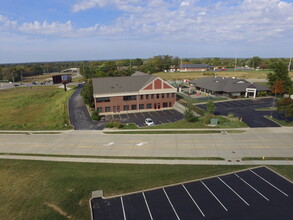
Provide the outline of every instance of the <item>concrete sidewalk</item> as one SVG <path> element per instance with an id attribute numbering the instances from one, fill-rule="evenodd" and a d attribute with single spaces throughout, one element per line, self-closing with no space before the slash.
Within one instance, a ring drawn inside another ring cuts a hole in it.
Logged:
<path id="1" fill-rule="evenodd" d="M 237 162 L 237 160 L 231 160 L 231 163 L 227 160 L 177 160 L 143 159 L 117 159 L 95 158 L 88 158 L 66 157 L 36 156 L 32 156 L 10 155 L 0 155 L 0 159 L 28 160 L 46 161 L 63 162 L 91 163 L 105 163 L 128 164 L 153 164 L 176 165 L 293 165 L 293 161 L 281 160 L 273 160 L 245 161 L 241 161 Z"/>

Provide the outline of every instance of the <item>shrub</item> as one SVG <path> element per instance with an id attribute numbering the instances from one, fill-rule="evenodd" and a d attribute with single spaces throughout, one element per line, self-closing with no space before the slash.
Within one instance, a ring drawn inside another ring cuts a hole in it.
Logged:
<path id="1" fill-rule="evenodd" d="M 108 128 L 115 128 L 113 127 L 117 128 L 121 128 L 124 126 L 118 121 L 112 121 L 106 124 L 107 129 Z"/>
<path id="2" fill-rule="evenodd" d="M 205 113 L 204 120 L 204 124 L 209 124 L 212 117 L 212 114 L 207 113 L 206 115 Z"/>
<path id="3" fill-rule="evenodd" d="M 100 120 L 101 116 L 100 118 L 99 113 L 98 111 L 93 111 L 91 115 L 91 118 L 94 120 Z"/>

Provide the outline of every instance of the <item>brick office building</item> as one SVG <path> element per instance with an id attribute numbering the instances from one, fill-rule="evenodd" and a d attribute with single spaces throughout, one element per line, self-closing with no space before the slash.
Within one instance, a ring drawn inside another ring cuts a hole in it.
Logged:
<path id="1" fill-rule="evenodd" d="M 176 91 L 178 90 L 160 78 L 141 72 L 135 72 L 132 76 L 120 77 L 94 78 L 93 81 L 93 93 L 95 105 L 95 109 L 102 115 L 121 113 L 129 113 L 145 111 L 156 111 L 162 109 L 172 109 L 176 99 Z"/>

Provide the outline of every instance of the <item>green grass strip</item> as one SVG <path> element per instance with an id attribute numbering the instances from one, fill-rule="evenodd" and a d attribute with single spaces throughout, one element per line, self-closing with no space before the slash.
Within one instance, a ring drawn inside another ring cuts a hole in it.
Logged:
<path id="1" fill-rule="evenodd" d="M 258 160 L 289 160 L 289 161 L 293 160 L 293 157 L 245 157 L 241 159 L 243 160 L 241 161 L 245 161 Z"/>
<path id="2" fill-rule="evenodd" d="M 221 133 L 221 130 L 210 130 L 192 131 L 156 131 L 149 130 L 151 131 L 121 131 L 105 132 L 102 133 L 106 134 L 204 134 L 217 133 Z M 228 133 L 241 133 L 246 132 L 243 130 L 224 130 Z"/>
<path id="3" fill-rule="evenodd" d="M 216 157 L 137 157 L 111 156 L 101 156 L 81 155 L 66 155 L 46 154 L 29 154 L 11 153 L 0 153 L 0 155 L 6 155 L 25 156 L 30 156 L 53 157 L 57 157 L 76 158 L 89 158 L 108 159 L 131 159 L 146 160 L 144 159 L 151 160 L 225 160 L 224 158 Z"/>
<path id="4" fill-rule="evenodd" d="M 29 135 L 44 134 L 62 134 L 62 132 L 1 132 L 0 130 L 0 134 L 20 134 Z"/>

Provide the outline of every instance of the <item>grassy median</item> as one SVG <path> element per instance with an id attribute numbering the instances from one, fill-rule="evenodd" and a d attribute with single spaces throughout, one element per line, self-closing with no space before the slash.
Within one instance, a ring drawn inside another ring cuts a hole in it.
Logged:
<path id="1" fill-rule="evenodd" d="M 177 165 L 141 165 L 119 164 L 100 164 L 78 163 L 52 162 L 11 160 L 0 160 L 0 204 L 0 219 L 51 219 L 90 219 L 90 212 L 88 203 L 92 191 L 97 190 L 104 190 L 105 196 L 109 196 L 132 192 L 200 178 L 209 177 L 215 175 L 222 174 L 247 168 L 250 166 L 221 166 Z M 274 166 L 273 168 L 285 175 L 293 179 L 293 166 Z"/>
<path id="2" fill-rule="evenodd" d="M 0 90 L 0 130 L 44 130 L 65 129 L 72 128 L 69 125 L 69 119 L 67 105 L 68 98 L 70 97 L 74 90 L 70 90 L 66 92 L 62 89 L 54 87 L 42 86 L 43 87 L 21 88 L 17 88 L 4 90 Z"/>

